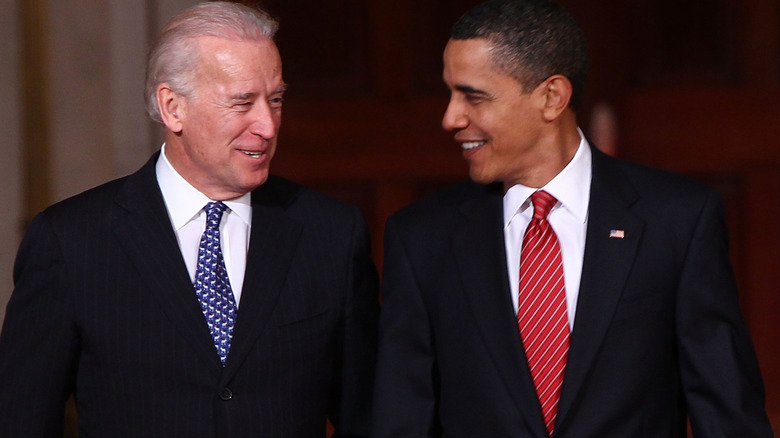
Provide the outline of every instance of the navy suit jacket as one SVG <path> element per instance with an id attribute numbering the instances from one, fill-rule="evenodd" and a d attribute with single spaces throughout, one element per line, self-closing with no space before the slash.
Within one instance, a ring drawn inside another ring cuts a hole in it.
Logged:
<path id="1" fill-rule="evenodd" d="M 15 284 L 0 338 L 0 437 L 62 437 L 63 402 L 75 391 L 81 437 L 324 437 L 327 415 L 335 427 L 337 436 L 368 436 L 371 386 L 374 372 L 378 277 L 369 256 L 366 228 L 359 210 L 275 176 L 252 193 L 252 224 L 245 279 L 231 349 L 224 369 L 218 357 L 179 249 L 155 175 L 156 154 L 139 172 L 96 188 L 52 206 L 34 219 L 20 247 L 14 272 Z"/>
<path id="2" fill-rule="evenodd" d="M 772 437 L 765 410 L 763 385 L 752 344 L 739 311 L 720 197 L 712 190 L 678 176 L 622 162 L 593 150 L 591 195 L 581 285 L 554 437 L 598 438 L 685 437 L 688 415 L 696 437 Z M 517 327 L 507 278 L 502 215 L 502 186 L 464 183 L 406 208 L 389 219 L 386 225 L 379 358 L 376 380 L 374 437 L 484 437 L 543 438 L 547 435 Z M 624 238 L 610 237 L 610 230 L 624 230 Z"/>

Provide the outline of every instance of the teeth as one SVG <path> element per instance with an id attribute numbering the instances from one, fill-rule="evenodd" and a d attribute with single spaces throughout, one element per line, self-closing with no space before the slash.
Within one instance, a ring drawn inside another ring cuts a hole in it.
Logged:
<path id="1" fill-rule="evenodd" d="M 257 152 L 245 151 L 241 151 L 244 153 L 254 158 L 258 158 L 262 156 L 263 154 L 263 152 Z"/>
<path id="2" fill-rule="evenodd" d="M 475 148 L 483 145 L 486 143 L 483 141 L 473 141 L 471 142 L 464 142 L 461 144 L 463 149 L 467 150 Z"/>

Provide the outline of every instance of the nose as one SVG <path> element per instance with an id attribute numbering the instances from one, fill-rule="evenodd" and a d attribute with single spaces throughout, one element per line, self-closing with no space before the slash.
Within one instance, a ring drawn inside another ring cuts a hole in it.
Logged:
<path id="1" fill-rule="evenodd" d="M 450 100 L 442 120 L 442 126 L 444 130 L 449 131 L 466 128 L 469 123 L 467 115 L 463 109 L 463 105 L 462 105 L 456 101 L 455 96 L 450 98 Z"/>
<path id="2" fill-rule="evenodd" d="M 252 121 L 249 129 L 252 134 L 257 135 L 267 140 L 269 140 L 276 137 L 281 123 L 281 109 L 275 108 L 271 108 L 268 104 L 262 105 L 258 104 L 253 108 Z"/>

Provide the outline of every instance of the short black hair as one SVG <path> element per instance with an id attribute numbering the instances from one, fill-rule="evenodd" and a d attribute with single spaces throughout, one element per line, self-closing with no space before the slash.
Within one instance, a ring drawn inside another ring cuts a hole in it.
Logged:
<path id="1" fill-rule="evenodd" d="M 452 28 L 451 39 L 458 40 L 482 38 L 488 40 L 493 48 L 492 61 L 499 71 L 515 78 L 526 91 L 530 91 L 546 79 L 557 74 L 567 77 L 572 84 L 573 91 L 569 106 L 575 110 L 579 107 L 587 75 L 589 63 L 584 36 L 581 28 L 567 10 L 557 3 L 547 0 L 489 0 L 467 11 Z"/>

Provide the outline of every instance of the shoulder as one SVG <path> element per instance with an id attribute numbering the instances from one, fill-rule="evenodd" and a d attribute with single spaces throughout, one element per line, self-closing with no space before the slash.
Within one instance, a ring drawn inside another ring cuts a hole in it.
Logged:
<path id="1" fill-rule="evenodd" d="M 704 218 L 722 220 L 724 213 L 724 202 L 720 193 L 713 188 L 688 176 L 664 170 L 600 155 L 594 153 L 593 170 L 593 178 L 591 188 L 591 210 L 609 205 L 622 205 L 635 215 L 652 224 L 672 224 L 681 229 L 687 224 L 692 227 Z"/>
<path id="2" fill-rule="evenodd" d="M 707 185 L 688 176 L 669 171 L 615 158 L 596 152 L 593 157 L 593 186 L 600 185 L 610 186 L 615 190 L 622 193 L 632 191 L 648 202 L 673 202 L 677 200 L 684 202 L 711 197 L 716 191 Z"/>
<path id="3" fill-rule="evenodd" d="M 494 210 L 500 214 L 502 191 L 500 184 L 483 185 L 467 180 L 425 197 L 408 205 L 391 216 L 388 220 L 388 226 L 392 228 L 400 228 L 423 234 L 428 233 L 440 234 L 445 233 L 460 222 L 461 218 L 471 215 L 476 211 Z"/>
<path id="4" fill-rule="evenodd" d="M 46 209 L 42 214 L 52 219 L 68 218 L 72 216 L 81 217 L 87 213 L 94 220 L 99 220 L 110 214 L 111 208 L 121 199 L 126 200 L 148 200 L 155 197 L 162 199 L 157 182 L 154 167 L 158 154 L 157 152 L 136 172 L 99 185 L 58 202 Z"/>
<path id="5" fill-rule="evenodd" d="M 55 203 L 44 210 L 39 215 L 54 223 L 59 223 L 74 226 L 88 226 L 89 222 L 95 223 L 105 217 L 116 200 L 117 195 L 125 184 L 128 177 L 124 177 L 105 183 Z"/>
<path id="6" fill-rule="evenodd" d="M 396 221 L 434 219 L 458 209 L 462 202 L 469 198 L 469 193 L 476 188 L 477 185 L 470 181 L 465 181 L 455 185 L 444 189 L 417 200 L 395 212 L 392 216 Z"/>
<path id="7" fill-rule="evenodd" d="M 305 218 L 309 221 L 316 221 L 330 219 L 340 219 L 360 215 L 360 211 L 358 207 L 347 203 L 336 198 L 305 186 L 301 184 L 276 175 L 270 175 L 267 181 L 253 193 L 253 205 L 271 203 L 280 206 L 288 216 Z"/>

